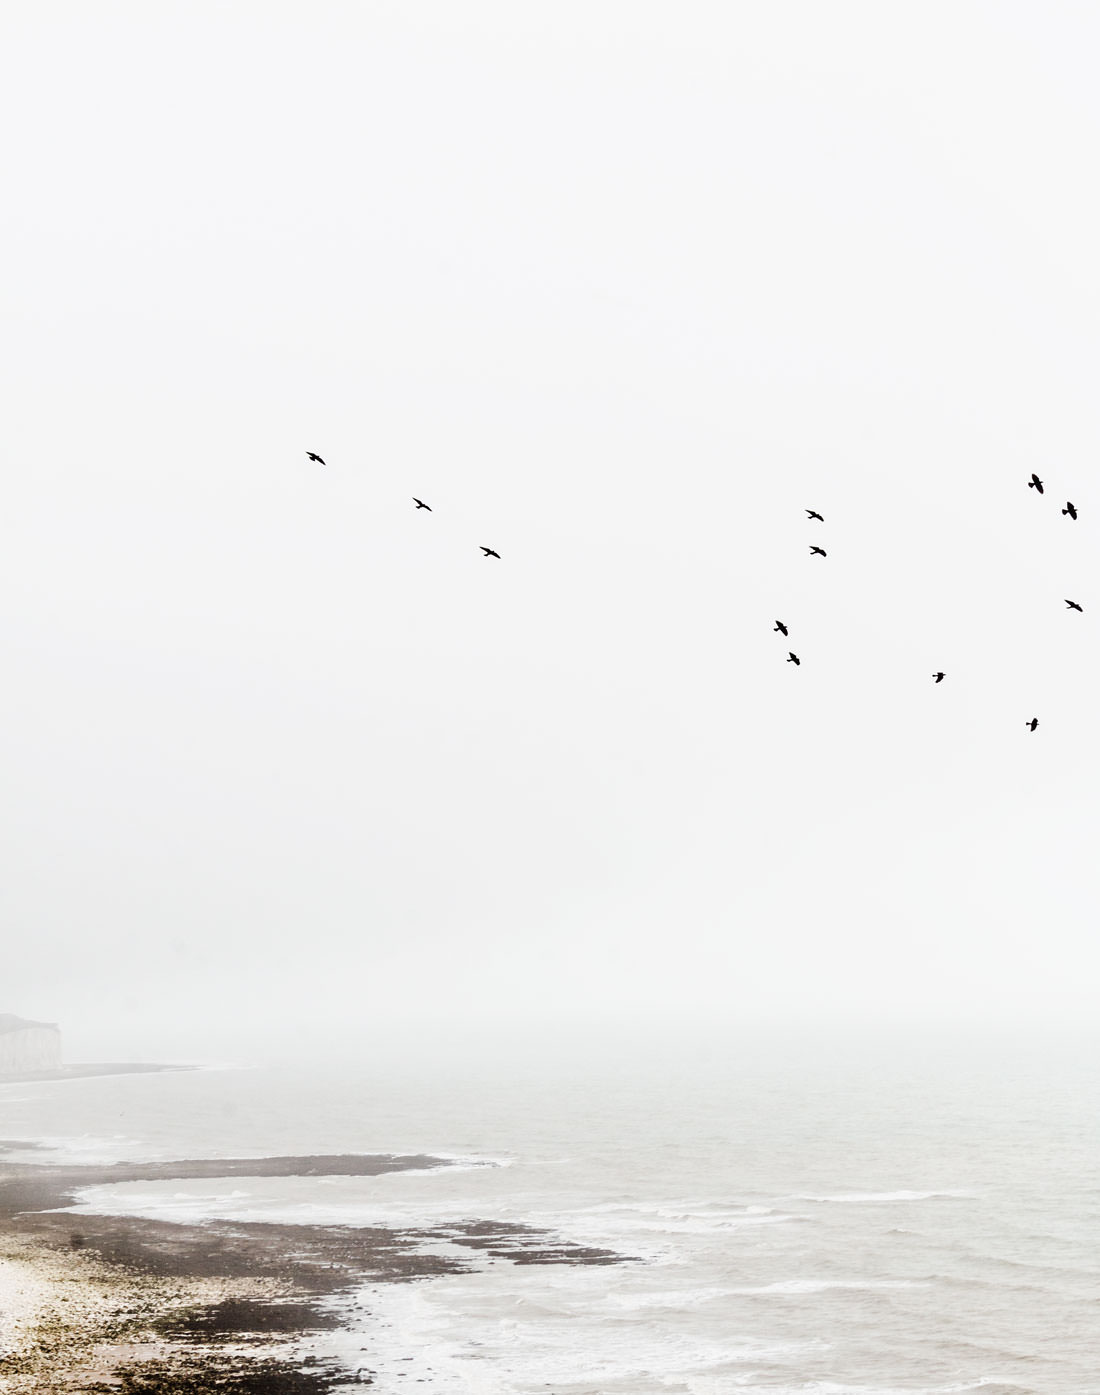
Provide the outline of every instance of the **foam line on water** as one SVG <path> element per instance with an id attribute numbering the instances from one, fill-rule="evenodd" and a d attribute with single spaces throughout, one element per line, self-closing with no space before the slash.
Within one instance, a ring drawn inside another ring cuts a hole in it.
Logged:
<path id="1" fill-rule="evenodd" d="M 913 1202 L 941 1199 L 973 1199 L 975 1194 L 967 1191 L 950 1189 L 928 1191 L 906 1190 L 875 1192 L 856 1192 L 832 1194 L 817 1194 L 799 1193 L 788 1199 L 822 1204 L 831 1203 L 847 1204 L 870 1203 Z"/>
<path id="2" fill-rule="evenodd" d="M 973 1391 L 984 1391 L 986 1395 L 1039 1395 L 1034 1388 L 1000 1380 L 994 1377 L 985 1377 L 966 1382 L 906 1387 L 854 1384 L 824 1380 L 812 1380 L 797 1384 L 762 1384 L 737 1382 L 738 1395 L 966 1395 Z M 710 1390 L 704 1385 L 688 1382 L 693 1395 L 711 1395 Z"/>
<path id="3" fill-rule="evenodd" d="M 730 1293 L 741 1295 L 803 1295 L 835 1290 L 867 1291 L 920 1288 L 927 1288 L 932 1285 L 927 1280 L 850 1280 L 790 1279 L 757 1286 L 747 1286 L 731 1288 Z"/>
<path id="4" fill-rule="evenodd" d="M 108 1135 L 80 1134 L 76 1135 L 42 1135 L 36 1140 L 40 1146 L 31 1153 L 18 1154 L 14 1152 L 9 1156 L 44 1165 L 109 1165 L 117 1162 L 158 1161 L 164 1154 L 151 1149 L 145 1141 L 124 1134 Z"/>

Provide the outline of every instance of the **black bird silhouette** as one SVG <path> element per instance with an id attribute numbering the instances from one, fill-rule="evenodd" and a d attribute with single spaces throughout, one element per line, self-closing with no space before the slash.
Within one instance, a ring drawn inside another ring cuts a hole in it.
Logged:
<path id="1" fill-rule="evenodd" d="M 1028 483 L 1028 487 L 1036 489 L 1039 494 L 1043 494 L 1044 490 L 1043 483 L 1033 471 L 1030 481 Z"/>
<path id="2" fill-rule="evenodd" d="M 1066 605 L 1071 609 L 1083 613 L 1083 608 L 1080 604 L 1066 598 Z"/>
<path id="3" fill-rule="evenodd" d="M 800 660 L 798 656 L 792 652 L 790 650 L 787 662 L 793 662 L 796 666 L 800 666 Z"/>
<path id="4" fill-rule="evenodd" d="M 828 556 L 825 550 L 817 546 L 810 546 L 811 555 L 816 554 L 824 557 Z"/>
<path id="5" fill-rule="evenodd" d="M 1024 724 L 1033 732 L 1037 729 L 1038 724 L 1038 718 L 1033 718 Z"/>
<path id="6" fill-rule="evenodd" d="M 432 511 L 430 507 L 415 496 L 413 496 L 415 505 L 417 510 L 424 509 L 428 511 Z"/>
<path id="7" fill-rule="evenodd" d="M 1078 516 L 1076 509 L 1072 502 L 1067 501 L 1066 507 L 1061 511 L 1063 515 L 1069 515 L 1075 522 Z"/>
<path id="8" fill-rule="evenodd" d="M 308 458 L 312 461 L 325 465 L 326 463 L 319 455 L 311 451 L 306 452 Z"/>
<path id="9" fill-rule="evenodd" d="M 774 627 L 774 632 L 779 632 L 785 636 L 788 636 L 788 627 L 781 621 L 777 620 Z"/>
<path id="10" fill-rule="evenodd" d="M 815 520 L 824 522 L 823 516 L 819 513 L 810 509 L 806 509 L 809 520 Z"/>
<path id="11" fill-rule="evenodd" d="M 500 560 L 500 554 L 492 549 L 482 545 L 481 550 L 486 557 L 494 557 Z"/>
<path id="12" fill-rule="evenodd" d="M 941 671 L 935 673 L 932 675 L 936 683 L 938 684 L 944 680 L 945 673 Z"/>

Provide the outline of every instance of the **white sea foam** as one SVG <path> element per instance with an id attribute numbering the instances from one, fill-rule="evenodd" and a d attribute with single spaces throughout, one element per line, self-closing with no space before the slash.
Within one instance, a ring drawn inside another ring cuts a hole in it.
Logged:
<path id="1" fill-rule="evenodd" d="M 984 1390 L 987 1395 L 1037 1395 L 1033 1388 L 992 1378 L 982 1377 L 967 1382 L 923 1385 L 885 1385 L 851 1384 L 829 1380 L 811 1380 L 797 1384 L 762 1384 L 738 1382 L 736 1388 L 740 1395 L 966 1395 L 966 1392 Z M 692 1383 L 689 1387 L 695 1395 L 710 1395 L 710 1390 L 705 1386 Z M 714 1395 L 719 1395 L 719 1388 L 714 1388 Z M 1091 1395 L 1090 1391 L 1080 1395 Z"/>
<path id="2" fill-rule="evenodd" d="M 493 1157 L 453 1154 L 441 1151 L 435 1151 L 430 1155 L 446 1163 L 449 1173 L 490 1168 L 508 1168 L 514 1165 L 515 1161 L 514 1157 Z M 414 1171 L 417 1169 L 406 1169 Z"/>
<path id="3" fill-rule="evenodd" d="M 127 1189 L 142 1184 L 116 1184 L 82 1189 L 76 1191 L 74 1205 L 62 1208 L 66 1213 L 104 1215 L 159 1220 L 171 1223 L 198 1224 L 211 1219 L 231 1219 L 235 1220 L 264 1219 L 268 1218 L 244 1204 L 250 1195 L 241 1189 L 198 1196 L 185 1191 L 172 1191 L 160 1186 L 148 1194 L 134 1194 Z"/>
<path id="4" fill-rule="evenodd" d="M 975 1193 L 963 1190 L 952 1189 L 928 1191 L 902 1190 L 877 1192 L 854 1192 L 830 1194 L 799 1193 L 790 1199 L 818 1203 L 873 1203 L 914 1202 L 938 1199 L 965 1199 L 974 1197 Z"/>
<path id="5" fill-rule="evenodd" d="M 592 1322 L 593 1300 L 607 1283 L 607 1276 L 578 1269 L 567 1273 L 529 1271 L 508 1280 L 488 1272 L 473 1279 L 449 1279 L 415 1287 L 368 1286 L 352 1300 L 340 1300 L 338 1310 L 358 1331 L 320 1338 L 313 1349 L 332 1353 L 353 1366 L 357 1360 L 383 1389 L 395 1378 L 466 1395 L 505 1395 L 549 1385 L 560 1391 L 662 1391 L 688 1388 L 680 1383 L 692 1373 L 740 1371 L 742 1378 L 761 1364 L 787 1363 L 809 1350 L 823 1350 L 820 1342 L 768 1342 L 748 1337 L 702 1336 L 677 1332 L 674 1324 L 654 1324 L 652 1310 L 635 1321 Z"/>
<path id="6" fill-rule="evenodd" d="M 154 1160 L 158 1155 L 141 1139 L 122 1133 L 111 1135 L 86 1134 L 74 1135 L 43 1135 L 36 1140 L 42 1147 L 32 1152 L 13 1153 L 7 1156 L 24 1161 L 55 1165 L 68 1164 L 94 1166 L 109 1165 L 117 1162 Z"/>
<path id="7" fill-rule="evenodd" d="M 757 1286 L 747 1286 L 730 1289 L 729 1292 L 744 1295 L 764 1295 L 769 1294 L 802 1295 L 835 1290 L 868 1291 L 930 1287 L 929 1281 L 921 1280 L 835 1280 L 813 1279 L 790 1279 Z"/>
<path id="8" fill-rule="evenodd" d="M 634 1313 L 657 1309 L 665 1309 L 678 1311 L 701 1306 L 723 1300 L 736 1291 L 726 1287 L 713 1287 L 697 1289 L 679 1288 L 649 1291 L 621 1290 L 607 1293 L 604 1302 L 608 1310 Z"/>
<path id="9" fill-rule="evenodd" d="M 610 1244 L 621 1243 L 627 1238 L 712 1234 L 762 1226 L 783 1225 L 804 1219 L 796 1213 L 757 1205 L 737 1206 L 709 1201 L 692 1202 L 686 1199 L 664 1204 L 602 1204 L 571 1213 L 566 1218 L 559 1213 L 552 1218 L 556 1224 L 568 1218 L 568 1223 L 591 1239 Z"/>
<path id="10" fill-rule="evenodd" d="M 303 1201 L 295 1203 L 276 1196 L 266 1196 L 237 1188 L 230 1190 L 172 1190 L 166 1184 L 146 1183 L 119 1183 L 80 1189 L 75 1194 L 75 1204 L 65 1209 L 74 1213 L 153 1219 L 182 1224 L 198 1224 L 213 1220 L 301 1225 L 340 1225 L 370 1227 L 394 1223 L 392 1214 L 385 1207 Z"/>

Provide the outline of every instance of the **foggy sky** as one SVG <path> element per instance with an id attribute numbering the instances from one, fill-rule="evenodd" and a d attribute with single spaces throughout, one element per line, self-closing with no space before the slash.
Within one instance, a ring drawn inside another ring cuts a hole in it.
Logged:
<path id="1" fill-rule="evenodd" d="M 2 769 L 2 1009 L 63 1022 L 70 1052 L 197 1055 L 191 1034 L 230 1018 L 267 1037 L 365 1022 L 582 1020 L 607 1014 L 736 1022 L 1086 1022 L 1096 1003 L 1100 538 L 1100 257 L 1098 15 L 1074 4 L 418 3 L 10 6 L 0 23 L 3 231 Z"/>

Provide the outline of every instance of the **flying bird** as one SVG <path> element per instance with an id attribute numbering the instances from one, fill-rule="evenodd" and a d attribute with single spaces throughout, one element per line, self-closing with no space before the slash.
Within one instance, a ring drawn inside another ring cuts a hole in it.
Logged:
<path id="1" fill-rule="evenodd" d="M 1083 613 L 1083 608 L 1080 604 L 1066 598 L 1066 604 L 1068 608 Z"/>
<path id="2" fill-rule="evenodd" d="M 488 547 L 482 545 L 481 549 L 485 557 L 494 557 L 500 560 L 500 554 Z"/>
<path id="3" fill-rule="evenodd" d="M 938 684 L 943 681 L 945 677 L 945 673 L 941 671 L 932 674 L 936 684 Z"/>
<path id="4" fill-rule="evenodd" d="M 430 507 L 422 501 L 414 496 L 413 496 L 415 505 L 417 510 L 423 509 L 428 511 L 432 511 Z"/>
<path id="5" fill-rule="evenodd" d="M 306 453 L 309 460 L 322 464 L 323 466 L 327 463 L 317 454 L 311 451 L 307 451 Z"/>
<path id="6" fill-rule="evenodd" d="M 1043 494 L 1044 490 L 1043 483 L 1033 471 L 1030 481 L 1028 483 L 1028 487 L 1036 489 L 1039 494 Z"/>
<path id="7" fill-rule="evenodd" d="M 800 660 L 798 656 L 792 652 L 790 650 L 787 662 L 793 662 L 796 666 L 800 666 Z"/>
<path id="8" fill-rule="evenodd" d="M 810 546 L 811 555 L 816 554 L 826 558 L 827 554 L 825 550 L 817 546 Z"/>
<path id="9" fill-rule="evenodd" d="M 819 513 L 811 509 L 806 509 L 809 520 L 815 520 L 824 522 L 823 516 Z"/>
<path id="10" fill-rule="evenodd" d="M 788 627 L 781 621 L 776 620 L 773 632 L 779 632 L 785 636 L 788 636 Z"/>
<path id="11" fill-rule="evenodd" d="M 1072 520 L 1076 521 L 1078 516 L 1077 511 L 1073 503 L 1069 501 L 1067 501 L 1066 507 L 1061 511 L 1063 515 L 1068 515 Z"/>
<path id="12" fill-rule="evenodd" d="M 1029 721 L 1025 722 L 1025 726 L 1029 727 L 1032 732 L 1036 731 L 1038 724 L 1038 718 L 1033 718 Z"/>

